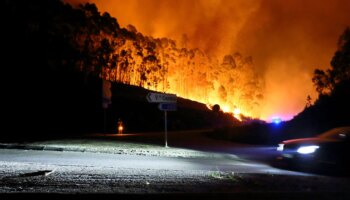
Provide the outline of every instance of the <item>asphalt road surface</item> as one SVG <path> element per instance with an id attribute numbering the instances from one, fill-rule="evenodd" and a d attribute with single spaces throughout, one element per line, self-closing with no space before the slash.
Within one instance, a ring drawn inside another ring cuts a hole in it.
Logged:
<path id="1" fill-rule="evenodd" d="M 294 194 L 297 200 L 301 197 L 309 198 L 312 193 L 313 197 L 330 197 L 334 199 L 334 193 L 341 197 L 346 197 L 350 188 L 350 181 L 348 177 L 331 177 L 274 168 L 266 162 L 271 155 L 273 147 L 250 146 L 214 141 L 205 137 L 197 138 L 196 134 L 184 138 L 193 137 L 197 139 L 195 143 L 174 134 L 169 136 L 170 146 L 207 151 L 209 156 L 185 157 L 157 156 L 144 155 L 86 152 L 56 151 L 45 151 L 10 149 L 0 149 L 0 194 L 28 194 L 32 193 L 47 194 L 161 194 L 200 194 L 204 196 L 216 194 L 247 194 L 250 200 L 250 194 L 268 194 L 269 200 L 277 191 L 277 197 Z M 138 141 L 140 135 L 124 136 L 124 140 Z M 157 139 L 149 139 L 149 142 L 157 143 Z M 210 156 L 210 152 L 216 152 L 214 156 Z"/>

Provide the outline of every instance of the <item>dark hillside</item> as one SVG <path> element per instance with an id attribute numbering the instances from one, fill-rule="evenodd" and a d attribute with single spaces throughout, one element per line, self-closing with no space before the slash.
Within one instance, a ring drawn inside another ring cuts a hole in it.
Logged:
<path id="1" fill-rule="evenodd" d="M 27 84 L 23 82 L 18 82 L 23 88 L 27 88 L 23 92 L 16 95 L 17 101 L 10 102 L 11 108 L 6 110 L 8 116 L 5 120 L 4 128 L 8 131 L 1 134 L 1 138 L 18 138 L 45 137 L 55 135 L 59 135 L 63 136 L 66 134 L 72 135 L 80 133 L 97 132 L 102 132 L 115 133 L 118 119 L 120 118 L 124 123 L 126 132 L 137 132 L 160 131 L 164 130 L 164 112 L 158 109 L 158 103 L 149 103 L 146 98 L 147 94 L 151 91 L 138 87 L 115 83 L 112 83 L 112 102 L 105 111 L 102 107 L 102 80 L 95 76 L 91 76 L 85 81 L 84 76 L 80 73 L 69 71 L 57 73 L 49 72 L 46 74 L 40 73 L 41 77 L 51 77 L 49 78 L 41 78 L 38 84 L 33 87 L 33 83 Z M 177 111 L 168 111 L 168 130 L 206 129 L 238 123 L 231 115 L 220 112 L 215 112 L 210 110 L 203 104 L 182 98 L 178 98 L 177 105 Z"/>
<path id="2" fill-rule="evenodd" d="M 126 127 L 126 131 L 132 132 L 147 131 L 160 131 L 164 129 L 164 112 L 158 109 L 158 103 L 149 103 L 146 98 L 147 94 L 151 91 L 138 87 L 115 83 L 112 86 L 112 104 L 107 110 L 107 129 L 112 132 L 116 131 L 116 127 L 118 118 L 122 119 Z M 175 130 L 199 129 L 208 128 L 212 128 L 216 126 L 222 126 L 230 124 L 239 123 L 230 114 L 216 113 L 208 109 L 205 104 L 177 97 L 177 111 L 168 111 L 168 130 Z"/>

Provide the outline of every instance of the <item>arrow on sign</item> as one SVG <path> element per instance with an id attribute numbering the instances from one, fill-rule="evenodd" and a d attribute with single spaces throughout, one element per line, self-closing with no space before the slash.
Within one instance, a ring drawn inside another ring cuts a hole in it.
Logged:
<path id="1" fill-rule="evenodd" d="M 149 103 L 174 103 L 178 100 L 177 99 L 176 95 L 172 94 L 156 93 L 154 93 L 150 92 L 149 94 L 148 92 L 147 99 Z"/>
<path id="2" fill-rule="evenodd" d="M 174 103 L 160 103 L 158 107 L 160 110 L 165 111 L 176 111 L 177 109 L 177 105 Z"/>

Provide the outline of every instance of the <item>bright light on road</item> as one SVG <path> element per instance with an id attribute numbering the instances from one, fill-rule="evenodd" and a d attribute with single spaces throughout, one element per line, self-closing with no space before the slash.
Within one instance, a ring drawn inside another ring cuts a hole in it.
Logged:
<path id="1" fill-rule="evenodd" d="M 305 146 L 298 148 L 297 152 L 301 154 L 310 154 L 315 152 L 319 147 L 320 146 L 313 145 L 311 146 Z"/>

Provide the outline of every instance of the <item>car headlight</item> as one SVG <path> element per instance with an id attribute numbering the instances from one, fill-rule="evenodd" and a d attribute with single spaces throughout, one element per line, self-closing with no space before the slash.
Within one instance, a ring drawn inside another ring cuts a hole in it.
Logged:
<path id="1" fill-rule="evenodd" d="M 283 151 L 284 147 L 284 144 L 278 144 L 277 151 Z"/>
<path id="2" fill-rule="evenodd" d="M 320 147 L 316 145 L 312 145 L 310 146 L 303 146 L 298 148 L 297 151 L 298 153 L 303 154 L 310 154 L 315 152 L 315 151 Z"/>

